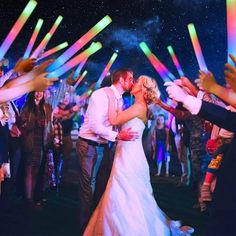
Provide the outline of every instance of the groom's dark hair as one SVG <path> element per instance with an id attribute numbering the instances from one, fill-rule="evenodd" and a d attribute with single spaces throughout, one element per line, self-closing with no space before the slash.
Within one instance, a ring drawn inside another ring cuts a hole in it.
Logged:
<path id="1" fill-rule="evenodd" d="M 132 73 L 134 72 L 130 69 L 128 68 L 125 68 L 116 70 L 112 73 L 112 77 L 111 78 L 112 84 L 115 84 L 119 81 L 120 77 L 126 77 L 128 73 Z"/>

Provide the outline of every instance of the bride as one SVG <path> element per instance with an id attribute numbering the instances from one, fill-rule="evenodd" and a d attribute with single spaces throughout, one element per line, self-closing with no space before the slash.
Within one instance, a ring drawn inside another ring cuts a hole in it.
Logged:
<path id="1" fill-rule="evenodd" d="M 171 221 L 162 211 L 157 205 L 153 195 L 153 191 L 150 182 L 149 169 L 144 152 L 142 144 L 142 135 L 147 119 L 148 104 L 154 102 L 160 95 L 156 82 L 152 79 L 146 76 L 140 76 L 137 82 L 133 85 L 131 93 L 135 98 L 135 103 L 125 111 L 117 112 L 115 105 L 115 97 L 113 91 L 107 87 L 107 93 L 109 100 L 109 120 L 112 125 L 118 125 L 125 124 L 121 128 L 130 128 L 139 134 L 139 138 L 134 141 L 118 141 L 113 165 L 110 177 L 105 191 L 84 232 L 84 236 L 143 236 L 151 236 L 188 235 L 193 232 L 192 228 L 187 226 L 179 228 L 180 224 L 179 221 Z"/>

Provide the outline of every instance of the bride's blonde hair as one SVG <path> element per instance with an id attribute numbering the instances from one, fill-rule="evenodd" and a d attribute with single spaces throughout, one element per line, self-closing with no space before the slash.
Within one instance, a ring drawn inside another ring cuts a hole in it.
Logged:
<path id="1" fill-rule="evenodd" d="M 143 95 L 144 93 L 144 98 L 147 104 L 149 104 L 153 103 L 155 99 L 160 97 L 160 92 L 156 82 L 155 79 L 152 78 L 145 75 L 141 75 L 138 79 L 140 82 L 141 80 Z"/>

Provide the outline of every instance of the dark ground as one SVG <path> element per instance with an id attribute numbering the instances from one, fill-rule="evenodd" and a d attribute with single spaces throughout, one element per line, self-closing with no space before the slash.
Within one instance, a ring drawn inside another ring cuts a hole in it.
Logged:
<path id="1" fill-rule="evenodd" d="M 65 183 L 61 185 L 58 194 L 54 189 L 47 192 L 47 202 L 43 208 L 32 211 L 26 210 L 26 208 L 22 201 L 14 198 L 1 201 L 0 218 L 0 235 L 5 236 L 21 235 L 24 236 L 30 235 L 35 236 L 49 236 L 53 235 L 62 236 L 69 236 L 80 235 L 78 227 L 78 211 L 77 184 L 78 180 L 77 173 L 77 162 L 74 154 L 72 158 L 70 171 Z M 154 195 L 160 208 L 171 218 L 175 220 L 181 220 L 183 225 L 190 225 L 195 228 L 194 236 L 203 236 L 208 217 L 197 209 L 192 208 L 193 204 L 196 203 L 196 197 L 194 192 L 190 188 L 182 187 L 176 187 L 180 180 L 179 173 L 179 167 L 177 159 L 174 156 L 171 161 L 171 173 L 170 177 L 152 177 L 152 180 Z"/>

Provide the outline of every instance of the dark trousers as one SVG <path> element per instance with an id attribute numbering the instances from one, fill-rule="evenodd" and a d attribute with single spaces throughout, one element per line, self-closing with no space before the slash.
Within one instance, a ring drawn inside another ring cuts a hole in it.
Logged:
<path id="1" fill-rule="evenodd" d="M 236 236 L 236 170 L 236 151 L 235 153 L 236 137 L 233 141 L 230 145 L 228 150 L 224 154 L 221 165 L 217 174 L 217 178 L 215 190 L 214 192 L 213 199 L 208 226 L 208 230 L 206 236 Z"/>
<path id="2" fill-rule="evenodd" d="M 17 195 L 23 196 L 24 194 L 24 179 L 25 173 L 24 168 L 24 164 L 22 152 L 21 137 L 10 137 L 9 148 L 10 167 L 11 177 L 11 182 L 13 189 L 14 193 L 15 191 Z"/>
<path id="3" fill-rule="evenodd" d="M 110 149 L 107 144 L 105 147 L 91 145 L 87 142 L 83 140 L 79 139 L 76 145 L 76 149 L 79 160 L 79 192 L 80 210 L 79 214 L 80 226 L 83 233 L 86 226 L 93 211 L 100 199 L 105 190 L 107 182 L 109 178 L 112 166 L 113 159 L 110 154 Z"/>
<path id="4" fill-rule="evenodd" d="M 64 137 L 63 138 L 62 151 L 63 157 L 62 174 L 62 178 L 68 175 L 69 163 L 70 163 L 72 148 L 73 148 L 71 136 L 69 135 Z"/>

